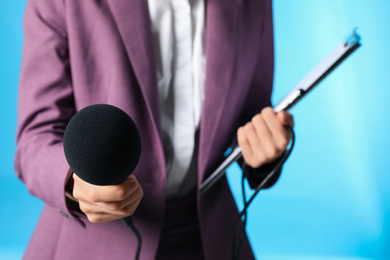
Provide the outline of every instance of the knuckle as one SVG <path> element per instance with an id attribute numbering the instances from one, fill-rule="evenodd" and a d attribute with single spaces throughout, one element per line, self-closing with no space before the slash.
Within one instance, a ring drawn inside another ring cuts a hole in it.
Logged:
<path id="1" fill-rule="evenodd" d="M 141 187 L 138 187 L 135 191 L 133 197 L 134 195 L 134 201 L 138 202 L 142 199 L 143 195 L 143 191 Z"/>
<path id="2" fill-rule="evenodd" d="M 92 223 L 100 223 L 105 221 L 103 219 L 102 216 L 95 214 L 88 214 L 87 216 L 88 220 Z"/>
<path id="3" fill-rule="evenodd" d="M 133 174 L 130 174 L 129 177 L 130 179 L 136 182 L 138 182 L 137 176 Z"/>
<path id="4" fill-rule="evenodd" d="M 244 131 L 247 133 L 253 131 L 254 128 L 252 122 L 247 122 L 249 123 L 246 123 L 244 127 Z"/>
<path id="5" fill-rule="evenodd" d="M 74 187 L 72 194 L 73 197 L 78 200 L 81 198 L 79 192 L 78 188 Z"/>
<path id="6" fill-rule="evenodd" d="M 89 212 L 89 208 L 87 204 L 82 202 L 80 202 L 79 205 L 80 210 L 85 213 L 87 214 Z"/>
<path id="7" fill-rule="evenodd" d="M 99 202 L 99 196 L 98 192 L 97 192 L 94 190 L 90 190 L 88 196 L 88 197 L 90 201 L 95 203 Z"/>
<path id="8" fill-rule="evenodd" d="M 268 108 L 264 110 L 262 114 L 263 114 L 263 117 L 265 121 L 266 121 L 270 120 L 276 116 L 275 112 L 270 108 Z"/>
<path id="9" fill-rule="evenodd" d="M 125 207 L 121 210 L 120 210 L 119 214 L 121 214 L 123 216 L 128 216 L 133 215 L 135 211 L 135 207 L 131 206 L 133 205 L 129 205 Z"/>
<path id="10" fill-rule="evenodd" d="M 251 122 L 254 124 L 258 124 L 262 122 L 263 120 L 262 116 L 261 114 L 257 114 L 252 118 Z"/>
<path id="11" fill-rule="evenodd" d="M 237 135 L 237 140 L 240 146 L 244 145 L 245 141 L 246 141 L 246 137 L 244 128 L 242 127 L 238 130 Z"/>
<path id="12" fill-rule="evenodd" d="M 135 212 L 136 208 L 134 207 L 132 207 L 127 211 L 128 215 L 133 215 Z"/>
<path id="13" fill-rule="evenodd" d="M 125 199 L 127 194 L 126 195 L 126 191 L 124 187 L 118 185 L 118 187 L 117 185 L 114 189 L 115 197 L 119 198 L 117 199 L 119 200 L 123 200 Z"/>
<path id="14" fill-rule="evenodd" d="M 290 141 L 289 133 L 287 132 L 283 132 L 281 133 L 277 136 L 276 141 L 275 139 L 277 145 L 280 149 L 285 150 L 288 145 Z"/>
<path id="15" fill-rule="evenodd" d="M 267 160 L 271 160 L 276 158 L 278 156 L 278 152 L 279 152 L 277 147 L 273 146 L 271 147 L 268 149 L 267 148 L 266 158 Z"/>
<path id="16" fill-rule="evenodd" d="M 260 155 L 250 157 L 247 162 L 247 164 L 253 168 L 258 168 L 262 163 L 264 157 L 260 154 Z"/>
<path id="17" fill-rule="evenodd" d="M 251 160 L 248 164 L 253 168 L 257 168 L 261 165 L 261 161 L 257 159 L 258 160 Z"/>
<path id="18" fill-rule="evenodd" d="M 289 138 L 287 137 L 283 137 L 285 138 L 281 138 L 279 142 L 280 148 L 281 150 L 285 150 L 287 147 L 289 143 Z"/>
<path id="19" fill-rule="evenodd" d="M 265 151 L 264 158 L 265 156 L 265 161 L 270 161 L 274 159 L 278 156 L 279 152 L 279 149 L 275 146 L 271 146 Z"/>
<path id="20" fill-rule="evenodd" d="M 237 135 L 238 137 L 242 136 L 244 131 L 244 127 L 242 126 L 240 127 L 239 127 L 237 131 Z"/>
<path id="21" fill-rule="evenodd" d="M 110 210 L 115 211 L 119 211 L 121 210 L 121 206 L 119 202 L 113 202 L 111 203 L 107 206 Z"/>
<path id="22" fill-rule="evenodd" d="M 262 109 L 261 114 L 265 116 L 271 116 L 275 114 L 274 110 L 270 107 L 266 107 Z"/>

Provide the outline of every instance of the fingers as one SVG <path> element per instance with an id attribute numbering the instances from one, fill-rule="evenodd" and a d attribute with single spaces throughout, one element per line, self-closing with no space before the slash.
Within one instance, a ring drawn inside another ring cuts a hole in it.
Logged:
<path id="1" fill-rule="evenodd" d="M 143 191 L 135 176 L 131 175 L 124 181 L 118 185 L 104 186 L 98 186 L 92 185 L 83 181 L 75 174 L 73 175 L 74 181 L 74 185 L 73 196 L 79 200 L 80 209 L 85 213 L 90 221 L 94 223 L 111 221 L 112 220 L 122 218 L 133 214 L 138 206 L 143 196 Z"/>
<path id="2" fill-rule="evenodd" d="M 119 216 L 116 216 L 112 214 L 104 213 L 88 213 L 90 214 L 86 214 L 86 215 L 88 219 L 91 223 L 105 223 L 114 220 L 120 219 L 123 217 Z"/>
<path id="3" fill-rule="evenodd" d="M 253 117 L 252 120 L 238 130 L 237 134 L 238 142 L 241 148 L 244 159 L 248 165 L 254 168 L 260 167 L 262 165 L 270 162 L 278 158 L 286 149 L 291 138 L 291 133 L 285 126 L 289 126 L 293 127 L 294 123 L 292 115 L 286 112 L 282 112 L 277 114 L 269 107 L 262 110 L 262 112 Z"/>
<path id="4" fill-rule="evenodd" d="M 101 186 L 93 185 L 85 182 L 81 179 L 75 174 L 73 176 L 75 183 L 81 183 L 84 185 L 78 185 L 74 187 L 73 194 L 74 197 L 80 200 L 90 201 L 96 203 L 100 202 L 113 201 L 118 201 L 123 200 L 130 195 L 130 194 L 136 187 L 136 181 L 134 181 L 134 176 L 129 176 L 126 180 L 121 183 L 117 185 Z"/>
<path id="5" fill-rule="evenodd" d="M 100 202 L 96 203 L 85 200 L 83 201 L 79 201 L 81 210 L 85 213 L 107 213 L 120 216 L 127 216 L 133 214 L 139 201 L 143 197 L 142 189 L 139 189 L 130 194 L 131 195 L 124 199 L 119 201 Z"/>
<path id="6" fill-rule="evenodd" d="M 118 219 L 133 215 L 139 203 L 139 197 L 133 200 L 132 202 L 127 205 L 122 207 L 110 206 L 114 210 L 110 210 L 105 207 L 101 207 L 100 205 L 96 205 L 91 203 L 85 202 L 80 203 L 80 208 L 86 215 L 90 222 L 95 223 L 100 223 Z"/>

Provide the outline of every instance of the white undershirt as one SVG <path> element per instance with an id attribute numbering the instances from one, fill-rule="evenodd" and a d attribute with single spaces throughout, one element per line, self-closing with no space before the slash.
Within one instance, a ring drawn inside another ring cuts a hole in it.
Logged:
<path id="1" fill-rule="evenodd" d="M 167 167 L 167 198 L 183 196 L 196 186 L 196 164 L 197 152 L 193 153 L 196 148 L 195 134 L 199 126 L 204 94 L 205 58 L 204 49 L 204 0 L 148 0 L 157 65 L 158 85 L 160 100 L 164 150 Z"/>

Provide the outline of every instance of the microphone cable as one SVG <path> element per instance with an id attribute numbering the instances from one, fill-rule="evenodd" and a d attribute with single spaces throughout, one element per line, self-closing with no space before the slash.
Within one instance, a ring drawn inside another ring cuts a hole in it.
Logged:
<path id="1" fill-rule="evenodd" d="M 245 232 L 248 216 L 248 209 L 250 205 L 256 196 L 264 186 L 271 177 L 279 170 L 290 155 L 293 149 L 295 142 L 295 134 L 292 128 L 288 126 L 292 134 L 292 138 L 290 142 L 290 147 L 284 154 L 282 158 L 279 162 L 264 179 L 256 188 L 254 192 L 247 202 L 246 200 L 245 183 L 245 176 L 246 175 L 242 174 L 241 184 L 243 201 L 244 205 L 243 210 L 239 214 L 235 223 L 233 236 L 232 255 L 232 259 L 235 260 L 239 259 L 239 257 L 245 236 Z M 243 173 L 246 167 L 245 161 L 242 170 Z M 237 242 L 237 236 L 239 232 L 239 242 Z M 240 232 L 240 222 L 242 227 Z"/>
<path id="2" fill-rule="evenodd" d="M 129 216 L 124 218 L 123 217 L 122 221 L 125 225 L 131 229 L 136 237 L 138 242 L 137 247 L 136 253 L 135 256 L 135 260 L 138 260 L 140 255 L 140 253 L 142 246 L 142 238 L 140 233 L 137 228 L 136 228 L 134 224 L 131 216 Z"/>

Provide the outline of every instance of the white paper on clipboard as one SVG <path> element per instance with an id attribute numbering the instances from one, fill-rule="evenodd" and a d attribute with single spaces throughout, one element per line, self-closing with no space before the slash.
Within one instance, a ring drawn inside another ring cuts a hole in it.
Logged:
<path id="1" fill-rule="evenodd" d="M 351 54 L 358 48 L 361 46 L 360 40 L 361 38 L 354 30 L 353 33 L 344 41 L 337 45 L 335 49 L 306 75 L 274 108 L 274 112 L 288 111 L 335 69 Z M 205 192 L 224 175 L 227 168 L 234 162 L 242 157 L 241 149 L 238 145 L 216 170 L 201 184 L 200 189 L 201 195 Z"/>

